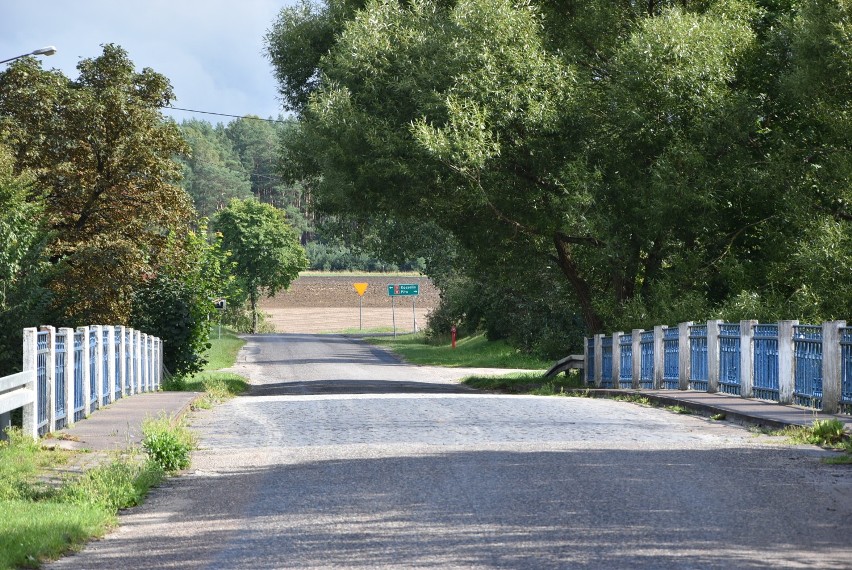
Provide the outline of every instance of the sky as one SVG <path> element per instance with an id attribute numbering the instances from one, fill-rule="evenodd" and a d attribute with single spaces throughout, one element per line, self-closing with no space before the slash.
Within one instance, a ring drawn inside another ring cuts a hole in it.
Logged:
<path id="1" fill-rule="evenodd" d="M 78 77 L 76 66 L 80 59 L 98 57 L 102 52 L 101 44 L 113 43 L 125 48 L 138 71 L 147 66 L 170 79 L 177 98 L 173 106 L 238 116 L 250 114 L 266 118 L 286 114 L 281 107 L 271 65 L 264 55 L 264 36 L 275 20 L 281 8 L 293 4 L 292 0 L 0 0 L 0 61 L 50 45 L 55 46 L 58 52 L 50 57 L 41 57 L 43 69 L 59 69 L 72 80 Z M 178 121 L 194 118 L 214 123 L 229 122 L 231 118 L 180 111 L 164 111 Z"/>

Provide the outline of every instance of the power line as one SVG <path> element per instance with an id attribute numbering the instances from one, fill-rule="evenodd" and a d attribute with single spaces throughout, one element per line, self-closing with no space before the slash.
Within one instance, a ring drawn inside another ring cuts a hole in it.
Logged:
<path id="1" fill-rule="evenodd" d="M 289 121 L 277 119 L 266 119 L 254 116 L 241 116 L 229 114 L 205 111 L 169 106 L 164 106 L 163 108 L 203 114 L 227 117 L 242 119 L 253 120 L 276 123 L 286 123 Z"/>

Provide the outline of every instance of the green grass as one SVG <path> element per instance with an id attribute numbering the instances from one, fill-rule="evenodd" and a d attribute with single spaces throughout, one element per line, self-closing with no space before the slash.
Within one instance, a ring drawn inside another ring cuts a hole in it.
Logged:
<path id="1" fill-rule="evenodd" d="M 223 327 L 221 330 L 221 338 L 219 338 L 218 328 L 214 328 L 211 335 L 211 347 L 205 355 L 208 361 L 204 368 L 204 371 L 214 371 L 232 366 L 236 361 L 237 355 L 239 351 L 246 342 L 237 336 L 233 331 Z"/>
<path id="2" fill-rule="evenodd" d="M 78 547 L 93 537 L 101 536 L 115 525 L 117 510 L 138 504 L 152 487 L 162 480 L 164 473 L 158 465 L 139 456 L 122 458 L 92 469 L 79 476 L 48 482 L 44 476 L 49 469 L 63 466 L 76 452 L 44 449 L 39 442 L 21 434 L 20 430 L 8 430 L 9 441 L 0 443 L 0 514 L 0 570 L 16 568 L 35 568 L 44 560 L 56 558 L 63 553 Z"/>
<path id="3" fill-rule="evenodd" d="M 431 345 L 426 342 L 424 332 L 397 337 L 373 337 L 365 339 L 369 343 L 387 348 L 402 356 L 407 361 L 414 364 L 455 367 L 506 368 L 532 370 L 545 370 L 551 366 L 552 362 L 527 355 L 512 347 L 503 341 L 488 341 L 483 334 L 458 340 L 456 349 L 452 349 L 450 344 Z"/>
<path id="4" fill-rule="evenodd" d="M 545 378 L 542 373 L 529 373 L 522 372 L 505 375 L 495 376 L 474 376 L 463 379 L 461 383 L 477 389 L 510 394 L 543 395 L 557 395 L 572 396 L 577 395 L 571 391 L 582 387 L 579 375 L 559 376 L 555 378 Z"/>

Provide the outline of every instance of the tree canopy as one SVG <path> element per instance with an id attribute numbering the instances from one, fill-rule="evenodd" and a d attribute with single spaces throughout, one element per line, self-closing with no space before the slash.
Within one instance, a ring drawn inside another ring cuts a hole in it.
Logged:
<path id="1" fill-rule="evenodd" d="M 76 324 L 88 322 L 128 322 L 134 289 L 164 264 L 167 243 L 173 233 L 183 234 L 195 215 L 187 195 L 176 183 L 181 171 L 174 157 L 188 150 L 175 123 L 164 120 L 160 110 L 175 96 L 167 79 L 149 68 L 137 72 L 124 49 L 108 43 L 99 57 L 82 59 L 78 65 L 79 77 L 72 81 L 57 71 L 44 71 L 37 60 L 25 57 L 0 74 L 0 132 L 12 151 L 15 161 L 15 172 L 33 172 L 33 198 L 44 202 L 46 224 L 52 231 L 48 251 L 51 262 L 58 270 L 52 280 L 54 324 Z"/>
<path id="2" fill-rule="evenodd" d="M 365 227 L 375 219 L 415 220 L 447 231 L 464 253 L 465 271 L 471 279 L 500 283 L 550 281 L 592 332 L 722 315 L 731 318 L 841 318 L 852 312 L 852 289 L 841 273 L 850 269 L 852 146 L 850 139 L 852 6 L 848 0 L 724 0 L 631 2 L 599 0 L 547 1 L 332 0 L 284 9 L 267 37 L 268 54 L 276 70 L 282 97 L 300 117 L 299 134 L 285 144 L 284 154 L 299 165 L 299 175 L 315 177 L 319 207 Z"/>

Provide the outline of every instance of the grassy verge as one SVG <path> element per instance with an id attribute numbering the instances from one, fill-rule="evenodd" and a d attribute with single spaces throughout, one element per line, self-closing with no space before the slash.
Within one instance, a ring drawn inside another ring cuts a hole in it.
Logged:
<path id="1" fill-rule="evenodd" d="M 852 436 L 844 431 L 844 424 L 839 420 L 833 419 L 815 420 L 811 426 L 790 426 L 777 432 L 777 434 L 786 437 L 791 444 L 810 444 L 842 452 L 836 456 L 823 460 L 828 464 L 852 464 Z"/>
<path id="2" fill-rule="evenodd" d="M 160 482 L 165 474 L 157 463 L 141 455 L 119 458 L 74 477 L 51 483 L 44 477 L 46 470 L 63 466 L 74 456 L 74 452 L 42 448 L 39 442 L 21 434 L 20 430 L 9 430 L 9 441 L 0 443 L 0 514 L 0 570 L 38 567 L 42 561 L 55 558 L 82 545 L 91 538 L 101 536 L 115 525 L 117 511 L 138 504 L 152 487 Z"/>
<path id="3" fill-rule="evenodd" d="M 524 354 L 502 341 L 488 341 L 483 334 L 458 340 L 456 350 L 449 344 L 434 345 L 427 343 L 423 333 L 395 337 L 375 337 L 364 339 L 369 343 L 391 349 L 413 364 L 458 367 L 505 368 L 532 370 L 546 370 L 553 363 Z"/>
<path id="4" fill-rule="evenodd" d="M 245 342 L 230 330 L 223 328 L 220 337 L 218 331 L 214 332 L 210 348 L 207 354 L 208 362 L 202 371 L 188 378 L 173 379 L 165 388 L 169 390 L 202 392 L 203 396 L 194 403 L 196 408 L 207 409 L 245 391 L 248 386 L 247 380 L 242 376 L 232 373 L 219 371 L 231 366 L 236 362 L 237 354 Z"/>

